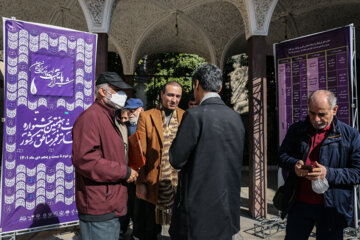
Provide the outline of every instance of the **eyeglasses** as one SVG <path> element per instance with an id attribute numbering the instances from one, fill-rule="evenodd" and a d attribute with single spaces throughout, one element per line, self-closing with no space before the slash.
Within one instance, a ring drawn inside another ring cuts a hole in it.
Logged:
<path id="1" fill-rule="evenodd" d="M 138 109 L 126 109 L 127 112 L 131 114 L 132 114 Z"/>

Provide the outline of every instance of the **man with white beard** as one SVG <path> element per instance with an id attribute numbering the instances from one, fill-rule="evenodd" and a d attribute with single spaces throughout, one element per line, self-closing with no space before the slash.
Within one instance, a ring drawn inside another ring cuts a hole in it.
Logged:
<path id="1" fill-rule="evenodd" d="M 285 192 L 282 202 L 282 218 L 288 213 L 285 240 L 307 240 L 315 224 L 317 240 L 342 240 L 344 229 L 353 223 L 354 206 L 353 185 L 359 184 L 360 174 L 360 136 L 357 130 L 340 121 L 336 116 L 338 110 L 337 99 L 333 93 L 327 90 L 318 90 L 310 94 L 308 101 L 308 115 L 306 119 L 295 123 L 290 126 L 279 150 L 279 165 L 288 171 L 289 175 L 284 186 Z"/>
<path id="2" fill-rule="evenodd" d="M 143 102 L 138 98 L 131 98 L 129 99 L 128 99 L 124 108 L 125 109 L 123 110 L 127 112 L 128 120 L 125 124 L 127 125 L 128 131 L 128 137 L 136 132 L 137 124 L 139 117 L 141 112 L 144 111 L 143 106 Z M 127 183 L 128 191 L 128 200 L 127 204 L 128 210 L 127 214 L 125 216 L 121 217 L 121 232 L 120 239 L 123 239 L 126 232 L 127 232 L 130 221 L 130 219 L 134 220 L 134 211 L 135 191 L 135 187 L 134 183 L 129 183 L 128 185 Z"/>
<path id="3" fill-rule="evenodd" d="M 143 106 L 143 102 L 138 98 L 129 98 L 124 108 L 128 113 L 128 122 L 129 136 L 135 133 L 137 126 L 137 122 L 141 112 L 144 111 Z"/>

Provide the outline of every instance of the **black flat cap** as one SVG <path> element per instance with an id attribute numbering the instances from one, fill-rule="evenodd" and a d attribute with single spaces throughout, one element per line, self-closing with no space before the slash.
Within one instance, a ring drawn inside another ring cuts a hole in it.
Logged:
<path id="1" fill-rule="evenodd" d="M 105 72 L 101 73 L 96 82 L 96 85 L 98 85 L 106 83 L 110 84 L 121 89 L 132 89 L 132 87 L 126 83 L 124 81 L 117 73 L 113 72 Z"/>

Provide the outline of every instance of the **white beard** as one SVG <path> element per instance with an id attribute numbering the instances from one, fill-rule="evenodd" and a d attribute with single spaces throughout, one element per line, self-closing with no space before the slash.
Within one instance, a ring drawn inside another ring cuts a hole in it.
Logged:
<path id="1" fill-rule="evenodd" d="M 138 116 L 130 117 L 129 116 L 129 120 L 130 124 L 135 125 L 137 124 L 139 116 L 139 113 Z"/>
<path id="2" fill-rule="evenodd" d="M 329 125 L 327 125 L 322 122 L 311 122 L 312 125 L 315 129 L 320 130 L 325 128 Z"/>

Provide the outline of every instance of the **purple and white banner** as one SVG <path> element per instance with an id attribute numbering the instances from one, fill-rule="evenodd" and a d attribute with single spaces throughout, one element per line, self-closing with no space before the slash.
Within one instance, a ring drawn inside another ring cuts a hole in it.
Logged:
<path id="1" fill-rule="evenodd" d="M 71 159 L 72 143 L 71 133 L 73 124 L 79 114 L 93 103 L 94 99 L 93 93 L 94 83 L 97 36 L 94 34 L 51 26 L 13 20 L 3 18 L 4 40 L 5 84 L 5 113 L 4 134 L 1 177 L 2 184 L 1 209 L 1 224 L 2 232 L 6 232 L 41 226 L 78 220 L 74 194 L 74 170 Z"/>
<path id="2" fill-rule="evenodd" d="M 275 65 L 276 69 L 278 106 L 279 132 L 279 144 L 281 144 L 289 126 L 294 122 L 305 119 L 307 115 L 307 101 L 309 94 L 318 89 L 326 89 L 331 91 L 337 96 L 339 109 L 337 115 L 340 120 L 352 126 L 352 91 L 353 72 L 352 59 L 353 25 L 349 25 L 344 27 L 295 39 L 282 42 L 274 45 Z"/>

